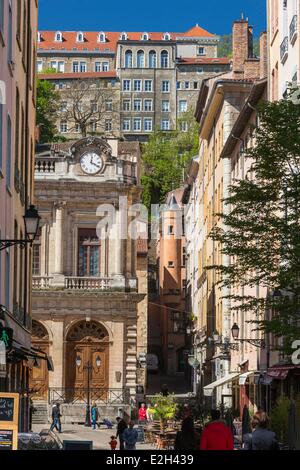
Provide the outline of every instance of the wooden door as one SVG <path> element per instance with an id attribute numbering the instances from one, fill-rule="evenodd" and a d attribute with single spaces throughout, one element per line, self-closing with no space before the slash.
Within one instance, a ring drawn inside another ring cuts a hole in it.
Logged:
<path id="1" fill-rule="evenodd" d="M 46 361 L 42 359 L 36 359 L 35 365 L 33 367 L 30 372 L 30 381 L 29 386 L 31 393 L 31 397 L 35 400 L 47 400 L 48 396 L 49 382 L 49 375 Z M 33 347 L 42 351 L 49 356 L 49 339 L 48 334 L 46 330 L 42 324 L 36 321 L 33 321 L 32 332 L 32 345 Z"/>

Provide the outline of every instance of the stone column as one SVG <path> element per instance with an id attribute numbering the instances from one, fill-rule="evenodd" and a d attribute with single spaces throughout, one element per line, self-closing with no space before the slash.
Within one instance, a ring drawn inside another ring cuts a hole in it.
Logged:
<path id="1" fill-rule="evenodd" d="M 54 372 L 49 372 L 49 387 L 62 388 L 64 383 L 63 378 L 64 351 L 64 323 L 63 319 L 50 322 L 50 329 L 52 330 L 53 338 L 52 346 L 50 348 L 50 354 L 52 358 L 54 367 Z"/>
<path id="2" fill-rule="evenodd" d="M 55 284 L 60 286 L 64 285 L 64 262 L 63 264 L 64 252 L 63 248 L 64 242 L 64 220 L 65 202 L 60 202 L 55 205 L 55 226 L 54 237 L 55 255 L 54 276 L 54 280 Z"/>
<path id="3" fill-rule="evenodd" d="M 119 209 L 116 213 L 116 217 L 115 238 L 115 274 L 118 276 L 123 276 L 124 272 L 123 259 L 123 250 L 122 229 L 122 217 L 121 212 Z"/>

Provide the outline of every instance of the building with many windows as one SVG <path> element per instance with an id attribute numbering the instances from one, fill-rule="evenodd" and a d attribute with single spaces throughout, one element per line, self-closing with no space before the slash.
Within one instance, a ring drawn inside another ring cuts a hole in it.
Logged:
<path id="1" fill-rule="evenodd" d="M 33 202 L 33 186 L 35 127 L 35 63 L 37 19 L 37 2 L 33 0 L 29 1 L 13 0 L 9 2 L 1 0 L 0 5 L 0 240 L 0 326 L 13 329 L 13 340 L 10 348 L 6 348 L 6 355 L 1 356 L 0 379 L 0 391 L 20 393 L 20 430 L 28 430 L 29 426 L 29 376 L 33 361 L 32 357 L 30 333 L 31 324 L 31 249 L 28 245 L 22 249 L 20 245 L 10 246 L 5 245 L 5 240 L 25 240 L 25 230 L 23 217 L 26 210 Z"/>
<path id="2" fill-rule="evenodd" d="M 128 140 L 144 140 L 156 128 L 166 131 L 176 129 L 179 118 L 181 131 L 187 131 L 187 125 L 183 117 L 185 112 L 193 108 L 203 79 L 230 69 L 230 59 L 217 57 L 217 49 L 219 38 L 197 25 L 184 33 L 140 32 L 77 32 L 43 31 L 38 33 L 38 52 L 37 69 L 42 79 L 55 80 L 58 89 L 68 87 L 71 79 L 97 78 L 114 86 L 119 97 L 119 121 L 114 123 L 110 129 L 94 129 L 95 133 L 121 134 Z M 67 124 L 58 122 L 59 130 L 64 134 L 71 133 Z M 42 74 L 47 69 L 54 69 L 52 74 Z"/>

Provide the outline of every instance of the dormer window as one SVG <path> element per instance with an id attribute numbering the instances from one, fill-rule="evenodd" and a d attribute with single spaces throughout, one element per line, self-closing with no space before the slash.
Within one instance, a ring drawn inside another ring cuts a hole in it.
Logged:
<path id="1" fill-rule="evenodd" d="M 84 42 L 84 36 L 82 32 L 78 32 L 77 34 L 77 38 L 76 41 L 81 43 Z"/>
<path id="2" fill-rule="evenodd" d="M 128 36 L 126 32 L 122 32 L 120 35 L 120 40 L 127 40 Z"/>
<path id="3" fill-rule="evenodd" d="M 163 39 L 163 40 L 168 41 L 170 41 L 171 38 L 169 33 L 167 31 L 165 34 L 164 32 Z"/>
<path id="4" fill-rule="evenodd" d="M 98 42 L 103 43 L 107 42 L 106 41 L 106 36 L 104 32 L 100 32 L 98 36 Z"/>
<path id="5" fill-rule="evenodd" d="M 56 32 L 55 37 L 55 41 L 58 42 L 62 42 L 63 39 L 62 34 L 61 32 Z"/>
<path id="6" fill-rule="evenodd" d="M 41 33 L 39 31 L 37 34 L 37 42 L 40 43 L 42 39 Z"/>
<path id="7" fill-rule="evenodd" d="M 149 39 L 149 34 L 145 32 L 144 32 L 141 37 L 141 40 L 146 41 L 150 40 Z"/>

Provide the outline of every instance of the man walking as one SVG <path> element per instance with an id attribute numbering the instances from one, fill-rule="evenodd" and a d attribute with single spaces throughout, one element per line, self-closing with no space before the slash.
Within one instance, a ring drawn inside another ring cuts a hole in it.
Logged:
<path id="1" fill-rule="evenodd" d="M 53 431 L 55 427 L 60 434 L 62 432 L 61 427 L 61 423 L 60 419 L 62 415 L 61 416 L 60 409 L 60 405 L 58 402 L 52 409 L 52 425 L 51 423 L 50 431 Z"/>
<path id="2" fill-rule="evenodd" d="M 201 439 L 200 450 L 234 450 L 234 445 L 233 436 L 231 430 L 224 421 L 220 419 L 221 415 L 219 410 L 211 410 L 211 416 L 212 420 L 204 429 L 202 433 Z"/>
<path id="3" fill-rule="evenodd" d="M 125 450 L 135 450 L 136 448 L 136 444 L 138 440 L 138 433 L 136 429 L 134 429 L 134 423 L 132 420 L 129 424 L 129 428 L 126 429 L 123 434 L 123 438 L 125 443 Z"/>
<path id="4" fill-rule="evenodd" d="M 126 429 L 127 429 L 127 425 L 124 419 L 119 417 L 115 420 L 117 420 L 117 432 L 116 437 L 119 437 L 120 446 L 120 450 L 124 450 L 124 443 L 123 434 Z"/>

